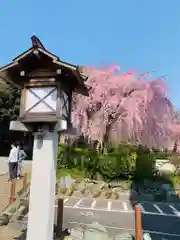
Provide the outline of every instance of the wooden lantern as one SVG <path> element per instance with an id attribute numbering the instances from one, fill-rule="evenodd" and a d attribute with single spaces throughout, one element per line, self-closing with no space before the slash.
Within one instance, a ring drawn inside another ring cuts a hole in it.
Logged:
<path id="1" fill-rule="evenodd" d="M 70 121 L 70 116 L 71 108 L 70 110 L 71 102 L 71 97 L 72 91 L 69 89 L 65 91 L 64 89 L 55 78 L 50 79 L 48 78 L 40 81 L 39 79 L 31 79 L 29 83 L 25 84 L 22 91 L 21 100 L 20 117 L 20 121 L 25 123 L 28 122 L 56 122 L 60 119 L 66 120 L 67 122 Z"/>
<path id="2" fill-rule="evenodd" d="M 55 123 L 62 119 L 70 123 L 72 91 L 76 91 L 82 94 L 88 94 L 87 90 L 84 84 L 84 82 L 87 78 L 80 72 L 78 67 L 61 61 L 58 57 L 46 50 L 43 45 L 37 37 L 33 36 L 32 38 L 32 47 L 18 56 L 9 64 L 0 69 L 0 76 L 4 81 L 22 89 L 20 107 L 20 111 L 19 120 L 23 123 Z"/>

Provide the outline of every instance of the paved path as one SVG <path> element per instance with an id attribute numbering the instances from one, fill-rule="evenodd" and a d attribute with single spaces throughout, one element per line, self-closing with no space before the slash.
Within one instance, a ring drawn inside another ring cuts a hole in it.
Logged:
<path id="1" fill-rule="evenodd" d="M 8 157 L 0 157 L 0 175 L 1 175 L 8 172 L 7 158 Z"/>
<path id="2" fill-rule="evenodd" d="M 8 178 L 8 171 L 7 158 L 3 157 L 0 157 L 0 214 L 7 206 L 9 201 L 10 189 L 10 183 L 7 182 Z M 0 239 L 7 240 L 12 240 L 14 236 L 18 235 L 18 233 L 20 232 L 16 231 L 8 226 L 4 227 L 0 227 Z M 23 168 L 23 172 L 25 172 L 30 173 L 31 169 L 31 164 L 30 162 L 26 163 L 25 161 Z M 16 192 L 18 192 L 22 187 L 23 181 L 21 180 L 16 180 Z"/>
<path id="3" fill-rule="evenodd" d="M 7 172 L 0 175 L 0 213 L 2 212 L 7 205 L 9 200 L 10 190 L 10 185 L 11 183 L 6 181 L 9 179 L 8 174 Z M 22 189 L 23 183 L 22 179 L 21 178 L 20 180 L 16 180 L 16 192 L 20 191 L 21 187 Z M 31 169 L 31 165 L 25 163 L 23 167 L 23 172 L 25 172 L 30 173 Z M 5 171 L 5 166 L 4 169 Z"/>

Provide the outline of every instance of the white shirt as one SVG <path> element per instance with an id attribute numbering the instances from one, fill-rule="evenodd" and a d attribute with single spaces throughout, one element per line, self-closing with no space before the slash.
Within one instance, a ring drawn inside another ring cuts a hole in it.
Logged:
<path id="1" fill-rule="evenodd" d="M 8 157 L 8 162 L 17 162 L 18 160 L 18 149 L 15 147 L 14 147 L 10 150 L 9 159 Z"/>

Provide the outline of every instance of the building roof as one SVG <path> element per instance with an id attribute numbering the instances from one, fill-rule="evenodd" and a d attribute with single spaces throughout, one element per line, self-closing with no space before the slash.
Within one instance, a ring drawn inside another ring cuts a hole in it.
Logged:
<path id="1" fill-rule="evenodd" d="M 67 69 L 72 72 L 74 76 L 78 81 L 80 85 L 83 85 L 85 80 L 88 78 L 81 72 L 79 67 L 60 60 L 59 57 L 50 52 L 46 50 L 44 46 L 41 42 L 36 36 L 32 36 L 31 39 L 32 43 L 32 47 L 25 51 L 12 60 L 12 62 L 0 68 L 0 78 L 4 81 L 13 85 L 17 87 L 21 87 L 18 82 L 14 79 L 16 78 L 14 76 L 12 80 L 11 74 L 12 76 L 18 69 L 18 71 L 23 70 L 25 70 L 21 68 L 30 65 L 26 62 L 29 61 L 30 58 L 31 60 L 32 63 L 34 58 L 40 56 L 41 58 L 50 60 L 51 64 L 52 64 L 57 67 L 61 67 Z"/>

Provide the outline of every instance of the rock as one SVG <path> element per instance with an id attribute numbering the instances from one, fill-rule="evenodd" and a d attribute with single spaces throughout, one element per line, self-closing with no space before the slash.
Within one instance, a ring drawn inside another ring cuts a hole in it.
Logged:
<path id="1" fill-rule="evenodd" d="M 87 192 L 88 191 L 90 193 L 92 193 L 94 188 L 94 185 L 92 182 L 86 185 Z M 98 187 L 96 186 L 95 186 L 96 189 Z"/>
<path id="2" fill-rule="evenodd" d="M 100 196 L 102 191 L 99 186 L 100 185 L 94 184 L 96 185 L 92 184 L 94 185 L 89 186 L 89 190 L 93 197 L 96 198 Z"/>
<path id="3" fill-rule="evenodd" d="M 101 193 L 101 190 L 96 190 L 98 191 L 94 191 L 92 194 L 94 199 L 95 198 L 100 197 Z"/>
<path id="4" fill-rule="evenodd" d="M 148 233 L 144 233 L 143 235 L 143 239 L 146 240 L 152 240 L 150 234 Z"/>
<path id="5" fill-rule="evenodd" d="M 115 200 L 118 200 L 120 196 L 120 194 L 115 190 L 117 189 L 112 189 L 112 194 Z"/>
<path id="6" fill-rule="evenodd" d="M 109 189 L 105 191 L 104 195 L 106 199 L 109 199 L 110 198 L 112 194 L 112 190 L 110 189 Z"/>
<path id="7" fill-rule="evenodd" d="M 94 184 L 98 184 L 98 182 L 99 181 L 95 180 L 90 181 Z"/>
<path id="8" fill-rule="evenodd" d="M 80 228 L 76 229 L 71 229 L 70 234 L 73 240 L 83 240 L 84 238 L 84 229 Z"/>
<path id="9" fill-rule="evenodd" d="M 66 194 L 69 196 L 72 196 L 74 192 L 74 187 L 72 186 L 68 189 L 67 190 Z"/>
<path id="10" fill-rule="evenodd" d="M 92 183 L 93 181 L 93 180 L 86 178 L 84 180 L 85 183 Z"/>
<path id="11" fill-rule="evenodd" d="M 86 190 L 86 184 L 84 182 L 80 182 L 82 183 L 76 184 L 75 189 L 75 195 L 79 197 L 82 195 L 84 195 Z"/>
<path id="12" fill-rule="evenodd" d="M 102 183 L 103 179 L 102 173 L 101 175 L 98 171 L 96 174 L 96 177 L 97 181 L 101 181 Z"/>
<path id="13" fill-rule="evenodd" d="M 7 225 L 9 222 L 9 216 L 8 215 L 4 213 L 4 214 L 0 216 L 0 226 Z"/>
<path id="14" fill-rule="evenodd" d="M 58 184 L 59 188 L 70 188 L 74 183 L 75 182 L 74 179 L 72 179 L 70 175 L 66 175 L 68 176 L 61 177 L 59 180 Z"/>
<path id="15" fill-rule="evenodd" d="M 123 188 L 121 187 L 114 187 L 113 189 L 117 192 L 121 193 L 122 191 L 123 193 Z"/>
<path id="16" fill-rule="evenodd" d="M 173 164 L 169 163 L 165 163 L 164 165 L 158 168 L 158 169 L 161 175 L 161 173 L 169 173 L 173 174 L 175 172 L 176 168 Z"/>
<path id="17" fill-rule="evenodd" d="M 106 187 L 106 183 L 102 183 L 100 186 L 100 189 L 104 189 Z"/>
<path id="18" fill-rule="evenodd" d="M 58 182 L 58 187 L 62 189 L 65 188 L 65 178 L 63 177 L 61 177 Z"/>
<path id="19" fill-rule="evenodd" d="M 126 232 L 116 235 L 114 239 L 117 240 L 133 240 L 133 236 L 130 234 Z"/>
<path id="20" fill-rule="evenodd" d="M 67 188 L 60 188 L 59 191 L 61 194 L 66 194 Z"/>
<path id="21" fill-rule="evenodd" d="M 106 240 L 110 239 L 108 237 L 108 233 L 106 229 L 101 225 L 98 223 L 93 223 L 89 225 L 88 225 L 85 230 L 84 235 L 84 240 Z"/>
<path id="22" fill-rule="evenodd" d="M 70 236 L 66 236 L 65 235 L 64 240 L 72 240 L 75 239 Z M 78 240 L 79 240 L 79 239 L 78 238 Z"/>
<path id="23" fill-rule="evenodd" d="M 119 181 L 121 180 L 113 180 L 109 183 L 112 188 L 116 188 L 117 187 L 121 188 L 122 186 L 121 182 Z"/>

